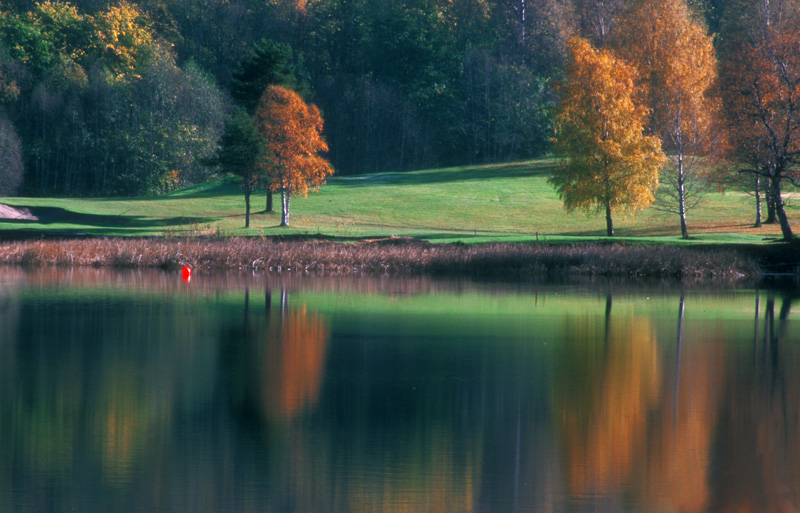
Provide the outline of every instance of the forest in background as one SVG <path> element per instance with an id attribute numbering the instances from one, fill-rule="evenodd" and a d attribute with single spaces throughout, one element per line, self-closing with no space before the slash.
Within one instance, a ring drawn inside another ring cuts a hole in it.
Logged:
<path id="1" fill-rule="evenodd" d="M 13 189 L 29 195 L 127 195 L 156 193 L 204 180 L 214 171 L 203 164 L 203 158 L 213 153 L 232 104 L 232 77 L 260 40 L 269 39 L 291 46 L 293 72 L 323 113 L 330 160 L 339 174 L 418 169 L 423 167 L 505 161 L 535 157 L 547 152 L 553 132 L 554 83 L 563 76 L 568 38 L 579 34 L 601 47 L 613 31 L 617 19 L 633 0 L 141 0 L 137 3 L 79 0 L 70 3 L 11 0 L 0 3 L 0 102 L 0 169 L 6 193 Z M 692 13 L 714 34 L 720 60 L 737 58 L 723 47 L 735 38 L 750 37 L 764 25 L 798 11 L 792 1 L 690 0 Z"/>

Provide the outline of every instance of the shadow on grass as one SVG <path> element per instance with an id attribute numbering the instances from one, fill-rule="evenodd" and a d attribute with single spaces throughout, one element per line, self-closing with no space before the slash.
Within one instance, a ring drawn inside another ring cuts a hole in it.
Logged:
<path id="1" fill-rule="evenodd" d="M 92 201 L 101 202 L 113 202 L 123 200 L 134 200 L 144 202 L 161 202 L 173 200 L 185 200 L 204 199 L 235 196 L 243 196 L 243 190 L 237 180 L 231 177 L 223 177 L 214 179 L 164 194 L 148 196 L 108 196 L 92 198 Z M 254 191 L 254 194 L 265 193 L 263 189 Z"/>
<path id="2" fill-rule="evenodd" d="M 351 187 L 360 187 L 388 185 L 421 185 L 453 182 L 525 177 L 540 176 L 549 176 L 553 171 L 555 163 L 551 161 L 537 161 L 533 162 L 500 164 L 480 166 L 424 171 L 394 172 L 387 172 L 378 174 L 332 177 L 329 182 Z"/>
<path id="3" fill-rule="evenodd" d="M 104 228 L 159 228 L 169 226 L 176 226 L 209 223 L 219 219 L 214 217 L 192 217 L 148 218 L 140 216 L 112 215 L 101 215 L 76 212 L 57 207 L 26 207 L 22 206 L 18 208 L 26 208 L 38 219 L 34 220 L 20 219 L 6 219 L 2 222 L 21 226 L 37 224 L 41 225 L 64 224 L 71 224 L 81 226 Z"/>

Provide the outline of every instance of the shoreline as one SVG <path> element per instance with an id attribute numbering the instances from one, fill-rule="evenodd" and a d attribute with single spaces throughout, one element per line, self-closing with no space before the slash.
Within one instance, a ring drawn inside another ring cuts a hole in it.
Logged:
<path id="1" fill-rule="evenodd" d="M 297 273 L 338 276 L 374 275 L 409 276 L 431 275 L 491 278 L 524 278 L 553 277 L 570 275 L 693 280 L 735 280 L 761 277 L 767 274 L 797 274 L 800 267 L 800 253 L 796 244 L 778 244 L 767 246 L 674 246 L 636 245 L 608 242 L 565 244 L 488 243 L 484 244 L 435 244 L 411 238 L 393 238 L 343 242 L 314 239 L 219 238 L 166 238 L 82 237 L 78 238 L 23 239 L 0 242 L 0 264 L 28 267 L 45 266 L 89 266 L 93 267 L 174 269 L 189 266 L 197 270 L 242 270 L 272 273 Z"/>

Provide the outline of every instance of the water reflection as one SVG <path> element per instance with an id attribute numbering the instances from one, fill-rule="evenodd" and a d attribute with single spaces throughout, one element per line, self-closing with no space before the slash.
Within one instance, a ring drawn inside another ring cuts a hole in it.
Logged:
<path id="1" fill-rule="evenodd" d="M 555 384 L 554 415 L 562 440 L 569 490 L 578 498 L 603 496 L 623 491 L 634 476 L 635 468 L 646 450 L 648 414 L 657 406 L 660 398 L 661 366 L 654 330 L 648 319 L 631 316 L 612 316 L 609 299 L 604 318 L 565 318 L 565 340 L 559 349 L 556 366 L 560 378 Z"/>
<path id="2" fill-rule="evenodd" d="M 664 294 L 544 288 L 507 290 L 464 283 L 454 290 L 440 284 L 360 283 L 343 288 L 328 280 L 321 288 L 263 280 L 212 281 L 196 275 L 189 285 L 166 273 L 145 277 L 82 273 L 72 282 L 62 276 L 19 273 L 0 276 L 0 511 L 395 512 L 520 512 L 524 511 L 745 512 L 796 511 L 800 506 L 800 355 L 792 293 L 762 291 L 712 295 L 688 291 Z"/>
<path id="3" fill-rule="evenodd" d="M 800 510 L 800 399 L 800 356 L 791 343 L 798 341 L 796 336 L 789 338 L 789 316 L 793 298 L 789 296 L 782 297 L 779 315 L 775 317 L 776 299 L 772 294 L 768 294 L 763 314 L 763 334 L 754 338 L 753 357 L 739 357 L 735 359 L 736 378 L 728 378 L 728 392 L 723 403 L 718 432 L 715 466 L 717 471 L 711 474 L 711 485 L 714 491 L 713 508 L 717 511 L 756 512 L 760 511 L 787 512 Z M 757 314 L 760 305 L 758 300 L 756 304 Z"/>
<path id="4" fill-rule="evenodd" d="M 288 306 L 287 294 L 285 288 L 281 293 L 281 305 L 278 312 L 269 311 L 267 317 L 267 330 L 262 339 L 264 341 L 258 359 L 262 368 L 262 397 L 263 411 L 267 418 L 291 419 L 316 405 L 321 385 L 329 332 L 324 317 L 315 312 L 309 312 L 305 304 L 293 308 Z"/>

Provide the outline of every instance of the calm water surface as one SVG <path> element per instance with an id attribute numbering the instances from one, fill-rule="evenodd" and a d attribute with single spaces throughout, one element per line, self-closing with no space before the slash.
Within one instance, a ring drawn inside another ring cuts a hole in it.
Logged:
<path id="1" fill-rule="evenodd" d="M 568 287 L 446 283 L 428 281 L 276 279 L 197 275 L 187 284 L 176 274 L 0 269 L 0 512 L 319 512 L 784 512 L 800 510 L 800 322 L 792 307 L 792 291 L 622 288 L 601 284 Z"/>

